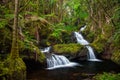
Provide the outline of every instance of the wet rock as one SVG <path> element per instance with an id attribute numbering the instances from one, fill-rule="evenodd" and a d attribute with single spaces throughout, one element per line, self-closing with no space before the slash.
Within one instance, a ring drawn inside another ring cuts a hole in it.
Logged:
<path id="1" fill-rule="evenodd" d="M 71 41 L 75 43 L 77 42 L 77 40 L 73 31 L 71 34 Z"/>

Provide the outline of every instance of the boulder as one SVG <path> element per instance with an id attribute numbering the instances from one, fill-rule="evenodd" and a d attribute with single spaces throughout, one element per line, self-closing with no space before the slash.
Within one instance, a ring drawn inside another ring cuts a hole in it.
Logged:
<path id="1" fill-rule="evenodd" d="M 59 55 L 63 55 L 67 57 L 68 59 L 73 60 L 73 59 L 86 60 L 87 58 L 87 50 L 83 45 L 72 43 L 68 44 L 57 44 L 52 47 L 52 49 L 53 53 Z"/>

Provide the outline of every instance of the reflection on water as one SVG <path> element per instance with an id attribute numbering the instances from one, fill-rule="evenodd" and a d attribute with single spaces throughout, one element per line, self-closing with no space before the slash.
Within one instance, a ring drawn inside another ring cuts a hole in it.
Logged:
<path id="1" fill-rule="evenodd" d="M 80 62 L 80 61 L 78 62 L 84 66 L 69 67 L 59 68 L 52 70 L 43 69 L 35 71 L 29 72 L 27 76 L 27 80 L 83 80 L 83 79 L 88 77 L 89 76 L 89 79 L 90 77 L 89 75 L 94 75 L 94 74 L 98 73 L 107 72 L 120 72 L 120 66 L 119 66 L 114 63 L 110 61 L 94 62 L 88 61 L 84 61 Z M 82 76 L 84 75 L 82 74 L 86 75 L 84 74 L 88 74 L 88 75 L 88 76 Z"/>

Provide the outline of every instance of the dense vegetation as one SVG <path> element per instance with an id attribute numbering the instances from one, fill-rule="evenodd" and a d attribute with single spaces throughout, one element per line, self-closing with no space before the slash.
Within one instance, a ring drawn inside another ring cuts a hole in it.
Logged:
<path id="1" fill-rule="evenodd" d="M 37 60 L 41 62 L 41 63 L 45 61 L 45 55 L 40 52 L 39 48 L 42 48 L 48 46 L 54 46 L 55 52 L 61 53 L 63 52 L 72 54 L 78 52 L 78 49 L 82 49 L 81 45 L 71 44 L 73 42 L 71 39 L 71 35 L 73 31 L 78 31 L 83 25 L 87 25 L 87 28 L 81 33 L 86 36 L 85 37 L 91 44 L 89 45 L 93 46 L 96 52 L 101 55 L 101 57 L 105 59 L 109 59 L 117 63 L 118 64 L 120 64 L 120 10 L 120 0 L 1 0 L 0 3 L 0 79 L 4 79 L 10 78 L 13 80 L 11 77 L 12 74 L 13 76 L 17 71 L 20 76 L 17 76 L 18 77 L 23 77 L 20 80 L 26 77 L 24 76 L 26 68 L 24 62 L 21 60 L 25 58 Z M 65 47 L 59 51 L 58 52 L 57 47 L 61 46 L 61 45 Z M 105 80 L 103 79 L 98 79 L 101 77 L 97 77 L 96 76 L 97 80 Z M 16 7 L 17 11 L 13 9 Z M 71 48 L 72 45 L 75 48 Z M 70 44 L 69 45 L 66 46 L 66 44 Z M 18 3 L 14 2 L 18 1 Z M 64 50 L 65 48 L 65 51 L 61 51 Z M 16 64 L 13 63 L 18 63 Z M 8 66 L 9 63 L 9 68 Z"/>

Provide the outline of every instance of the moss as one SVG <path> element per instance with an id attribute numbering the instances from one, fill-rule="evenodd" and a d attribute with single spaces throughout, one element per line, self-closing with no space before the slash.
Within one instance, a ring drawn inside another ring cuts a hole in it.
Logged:
<path id="1" fill-rule="evenodd" d="M 50 34 L 47 40 L 49 41 L 47 42 L 51 45 L 57 44 L 62 42 L 61 35 L 60 37 L 59 33 L 52 33 L 54 34 Z M 60 34 L 61 34 L 61 33 L 60 32 Z"/>
<path id="2" fill-rule="evenodd" d="M 0 62 L 0 79 L 5 80 L 5 76 L 8 72 L 8 68 L 5 68 L 3 62 Z"/>
<path id="3" fill-rule="evenodd" d="M 22 41 L 21 45 L 22 43 L 21 48 L 21 50 L 20 54 L 22 58 L 25 58 L 30 59 L 28 58 L 38 60 L 40 62 L 44 62 L 46 57 L 45 56 L 36 45 L 35 45 L 31 42 L 27 40 L 23 43 Z"/>
<path id="4" fill-rule="evenodd" d="M 4 80 L 26 80 L 26 68 L 25 64 L 21 58 L 17 58 L 13 59 L 9 57 L 4 63 L 4 70 L 3 74 L 5 74 L 2 76 L 6 79 Z M 6 77 L 4 77 L 4 76 L 5 76 Z"/>
<path id="5" fill-rule="evenodd" d="M 69 54 L 75 54 L 79 52 L 81 52 L 79 51 L 83 49 L 83 46 L 79 44 L 75 44 L 71 43 L 72 44 L 57 44 L 53 46 L 53 51 L 58 54 L 66 54 L 64 53 Z"/>
<path id="6" fill-rule="evenodd" d="M 112 60 L 113 61 L 118 64 L 120 64 L 120 50 L 119 49 L 115 49 L 113 52 L 113 54 L 111 58 Z"/>
<path id="7" fill-rule="evenodd" d="M 107 39 L 111 38 L 109 37 L 112 36 L 113 27 L 111 25 L 105 24 L 103 27 L 104 37 Z"/>
<path id="8" fill-rule="evenodd" d="M 102 53 L 104 50 L 106 44 L 106 40 L 103 35 L 99 35 L 97 38 L 91 45 L 98 53 Z"/>
<path id="9" fill-rule="evenodd" d="M 5 80 L 26 80 L 26 67 L 24 63 L 21 58 L 17 58 L 13 59 L 9 57 L 8 59 L 3 62 L 0 62 L 0 79 Z"/>
<path id="10" fill-rule="evenodd" d="M 94 80 L 120 80 L 120 74 L 116 74 L 108 73 L 104 73 L 102 74 L 96 74 L 98 75 L 94 76 Z"/>
<path id="11" fill-rule="evenodd" d="M 36 59 L 41 62 L 44 62 L 46 57 L 45 56 L 40 50 L 39 48 L 34 46 L 34 48 L 32 48 L 36 51 L 37 55 L 38 58 Z"/>
<path id="12" fill-rule="evenodd" d="M 91 42 L 94 40 L 95 33 L 93 32 L 91 32 L 86 36 L 88 41 Z"/>

